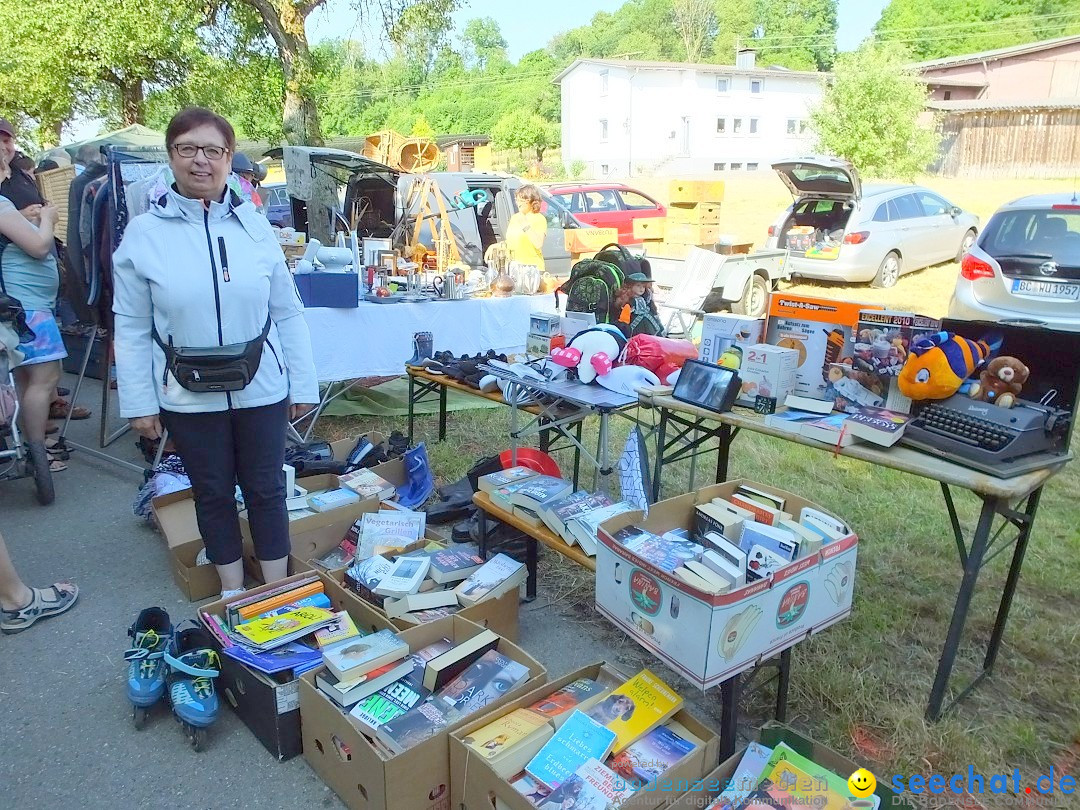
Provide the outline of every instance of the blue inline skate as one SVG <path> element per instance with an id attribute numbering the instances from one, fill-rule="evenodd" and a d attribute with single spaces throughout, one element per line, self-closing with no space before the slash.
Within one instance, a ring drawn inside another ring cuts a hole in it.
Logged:
<path id="1" fill-rule="evenodd" d="M 163 659 L 167 647 L 173 635 L 173 629 L 168 613 L 160 607 L 151 607 L 142 610 L 128 631 L 128 635 L 134 642 L 132 647 L 125 651 L 124 659 L 129 662 L 127 677 L 127 694 L 132 706 L 132 717 L 135 728 L 141 730 L 145 724 L 151 708 L 165 696 L 167 668 Z"/>
<path id="2" fill-rule="evenodd" d="M 193 626 L 175 631 L 170 645 L 164 656 L 169 669 L 168 681 L 170 698 L 176 719 L 183 724 L 189 743 L 197 752 L 205 746 L 207 730 L 217 719 L 219 712 L 219 701 L 213 681 L 220 673 L 220 663 L 218 654 L 213 647 L 211 637 L 205 629 L 192 622 Z"/>

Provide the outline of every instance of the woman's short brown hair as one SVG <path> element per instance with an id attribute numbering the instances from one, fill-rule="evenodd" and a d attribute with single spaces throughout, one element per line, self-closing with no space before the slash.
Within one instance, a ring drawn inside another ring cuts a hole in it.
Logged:
<path id="1" fill-rule="evenodd" d="M 215 127 L 226 141 L 226 146 L 230 152 L 235 152 L 236 142 L 235 132 L 232 126 L 226 119 L 210 110 L 199 107 L 187 107 L 176 114 L 170 121 L 166 130 L 166 149 L 171 149 L 176 140 L 189 131 L 204 125 L 209 125 Z"/>
<path id="2" fill-rule="evenodd" d="M 530 184 L 526 184 L 519 187 L 515 193 L 515 198 L 522 201 L 529 203 L 532 209 L 532 213 L 540 213 L 541 209 L 542 201 L 541 193 L 535 185 Z"/>

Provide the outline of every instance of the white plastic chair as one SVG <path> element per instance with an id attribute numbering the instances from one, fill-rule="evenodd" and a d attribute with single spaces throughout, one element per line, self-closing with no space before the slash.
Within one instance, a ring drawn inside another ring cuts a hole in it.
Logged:
<path id="1" fill-rule="evenodd" d="M 697 319 L 705 314 L 703 308 L 704 302 L 713 289 L 718 273 L 724 262 L 725 257 L 714 252 L 696 247 L 691 247 L 685 260 L 679 279 L 662 302 L 657 302 L 660 319 L 668 336 L 689 338 Z"/>

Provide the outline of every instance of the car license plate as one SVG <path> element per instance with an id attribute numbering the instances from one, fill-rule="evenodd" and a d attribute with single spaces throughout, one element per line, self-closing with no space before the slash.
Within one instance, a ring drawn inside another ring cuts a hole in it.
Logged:
<path id="1" fill-rule="evenodd" d="M 1060 282 L 1041 281 L 1022 279 L 1016 279 L 1013 283 L 1013 293 L 1049 298 L 1053 298 L 1065 300 L 1080 301 L 1080 284 Z"/>

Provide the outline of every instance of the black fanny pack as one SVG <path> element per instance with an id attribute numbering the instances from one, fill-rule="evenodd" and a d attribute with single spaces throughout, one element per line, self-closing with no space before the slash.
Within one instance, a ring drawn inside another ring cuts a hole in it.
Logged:
<path id="1" fill-rule="evenodd" d="M 163 378 L 163 386 L 167 381 L 167 375 L 171 372 L 179 384 L 187 390 L 200 393 L 232 392 L 242 390 L 254 379 L 261 361 L 263 346 L 271 326 L 269 314 L 261 335 L 248 342 L 208 348 L 185 348 L 173 346 L 171 336 L 168 345 L 162 341 L 155 327 L 152 336 L 165 354 L 166 368 Z"/>

